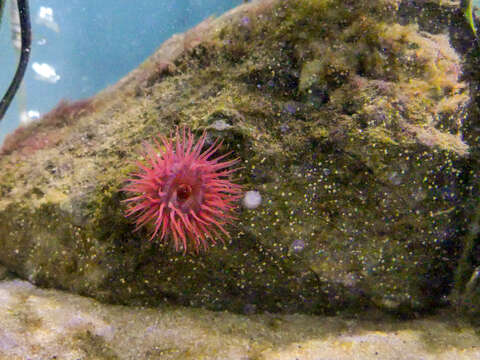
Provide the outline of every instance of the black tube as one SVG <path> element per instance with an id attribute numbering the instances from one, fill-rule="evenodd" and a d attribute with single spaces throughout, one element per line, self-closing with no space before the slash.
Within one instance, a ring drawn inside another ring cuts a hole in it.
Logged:
<path id="1" fill-rule="evenodd" d="M 2 17 L 4 6 L 5 1 L 4 0 L 0 0 L 0 27 L 2 22 Z"/>
<path id="2" fill-rule="evenodd" d="M 15 75 L 6 93 L 0 102 L 0 121 L 2 120 L 7 110 L 21 83 L 27 67 L 31 48 L 31 26 L 29 12 L 28 0 L 17 0 L 17 6 L 18 4 L 21 32 L 21 53 L 20 58 Z"/>

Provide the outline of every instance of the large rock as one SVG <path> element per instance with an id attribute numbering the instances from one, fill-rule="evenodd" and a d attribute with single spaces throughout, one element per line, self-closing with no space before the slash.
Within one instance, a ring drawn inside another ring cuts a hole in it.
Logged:
<path id="1" fill-rule="evenodd" d="M 469 156 L 462 169 L 462 176 L 465 188 L 462 210 L 458 215 L 463 219 L 463 223 L 458 230 L 463 234 L 462 239 L 463 244 L 461 257 L 455 272 L 455 285 L 451 297 L 453 303 L 473 320 L 476 324 L 480 326 L 480 94 L 478 90 L 480 86 L 480 49 L 478 40 L 465 47 L 464 70 L 472 96 L 465 119 L 463 127 L 464 140 L 469 146 Z"/>
<path id="2" fill-rule="evenodd" d="M 354 310 L 372 305 L 407 313 L 445 304 L 462 246 L 457 224 L 465 185 L 459 171 L 469 153 L 469 145 L 462 140 L 463 110 L 469 100 L 469 89 L 461 80 L 462 64 L 444 32 L 419 28 L 405 7 L 412 6 L 393 0 L 338 1 L 316 0 L 280 1 L 266 0 L 243 5 L 215 20 L 210 19 L 185 34 L 172 37 L 147 61 L 112 88 L 87 101 L 61 104 L 40 122 L 19 130 L 6 141 L 0 161 L 0 263 L 37 285 L 61 288 L 113 302 L 155 304 L 165 301 L 217 309 L 252 312 L 256 310 L 334 312 L 346 307 Z M 234 225 L 229 228 L 233 239 L 200 255 L 177 254 L 170 243 L 149 242 L 147 231 L 132 232 L 135 226 L 125 216 L 124 194 L 120 191 L 145 141 L 150 141 L 157 133 L 168 134 L 179 124 L 224 140 L 221 152 L 232 151 L 244 161 L 239 180 L 246 190 L 258 190 L 264 202 L 254 210 L 242 208 Z M 431 13 L 430 24 L 456 13 L 455 5 L 435 5 L 439 11 Z"/>

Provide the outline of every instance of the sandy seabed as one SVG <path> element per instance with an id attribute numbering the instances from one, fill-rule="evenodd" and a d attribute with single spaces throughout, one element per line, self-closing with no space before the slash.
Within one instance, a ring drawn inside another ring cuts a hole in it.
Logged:
<path id="1" fill-rule="evenodd" d="M 360 320 L 341 316 L 331 317 L 312 316 L 297 314 L 290 315 L 266 314 L 243 315 L 192 308 L 166 306 L 157 308 L 132 307 L 103 304 L 91 299 L 55 290 L 39 289 L 27 282 L 19 280 L 0 281 L 0 359 L 16 360 L 21 359 L 55 359 L 59 360 L 102 359 L 183 359 L 282 360 L 381 359 L 385 360 L 434 359 L 442 360 L 480 359 L 480 337 L 467 322 L 448 316 L 448 312 L 415 320 L 401 321 L 379 314 L 364 314 Z"/>

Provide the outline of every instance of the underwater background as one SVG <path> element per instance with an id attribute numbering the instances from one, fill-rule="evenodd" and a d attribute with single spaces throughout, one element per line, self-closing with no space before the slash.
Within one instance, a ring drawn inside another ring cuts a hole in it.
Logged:
<path id="1" fill-rule="evenodd" d="M 240 4 L 242 0 L 184 0 L 173 2 L 166 0 L 144 0 L 135 2 L 111 0 L 100 1 L 92 0 L 74 0 L 66 2 L 61 0 L 29 0 L 33 36 L 31 56 L 23 85 L 26 96 L 18 95 L 0 125 L 0 142 L 20 124 L 20 106 L 24 106 L 33 118 L 43 115 L 55 106 L 61 99 L 74 100 L 89 97 L 117 81 L 140 64 L 174 33 L 184 32 L 210 15 L 220 15 L 229 9 Z M 5 12 L 0 27 L 0 42 L 1 46 L 0 67 L 0 92 L 3 96 L 15 72 L 18 59 L 18 55 L 12 45 L 10 23 L 10 0 L 7 0 Z M 37 68 L 40 72 L 47 71 L 45 76 L 38 75 L 33 67 Z"/>

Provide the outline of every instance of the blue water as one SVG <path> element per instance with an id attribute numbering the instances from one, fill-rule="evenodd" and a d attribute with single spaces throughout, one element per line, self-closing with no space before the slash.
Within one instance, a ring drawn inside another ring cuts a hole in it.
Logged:
<path id="1" fill-rule="evenodd" d="M 38 110 L 42 114 L 49 111 L 61 99 L 73 100 L 91 96 L 108 86 L 113 84 L 142 62 L 173 34 L 187 30 L 212 14 L 219 15 L 242 2 L 242 0 L 105 0 L 30 0 L 33 37 L 31 58 L 24 82 L 26 97 L 26 110 Z M 18 56 L 13 48 L 10 38 L 9 9 L 10 0 L 8 0 L 2 21 L 0 31 L 0 98 L 4 94 L 16 69 Z M 19 105 L 16 99 L 0 124 L 0 141 L 19 125 Z M 32 66 L 33 62 L 50 64 L 61 78 L 54 84 L 35 79 Z M 41 6 L 52 8 L 53 16 L 60 29 L 58 33 L 44 25 L 35 23 Z"/>

